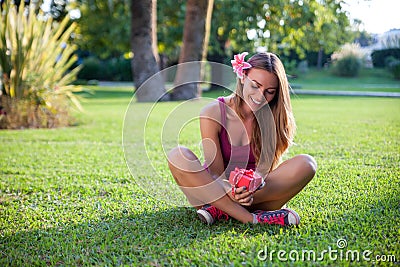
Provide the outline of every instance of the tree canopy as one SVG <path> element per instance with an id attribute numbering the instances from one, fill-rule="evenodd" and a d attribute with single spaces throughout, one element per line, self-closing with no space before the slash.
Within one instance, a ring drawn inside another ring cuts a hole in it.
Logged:
<path id="1" fill-rule="evenodd" d="M 296 55 L 298 59 L 304 58 L 308 52 L 317 52 L 322 49 L 325 53 L 330 53 L 346 42 L 350 41 L 353 37 L 349 19 L 343 8 L 346 0 L 272 0 L 267 2 L 262 0 L 237 1 L 227 0 L 215 0 L 213 9 L 211 31 L 208 52 L 209 59 L 227 63 L 233 52 L 247 51 L 254 52 L 258 49 L 271 51 L 282 56 Z M 81 17 L 78 21 L 79 27 L 79 47 L 95 54 L 102 58 L 117 56 L 129 52 L 129 32 L 130 22 L 129 1 L 107 0 L 78 0 L 73 3 L 80 6 Z M 165 0 L 157 2 L 157 26 L 158 52 L 168 59 L 168 64 L 174 64 L 178 62 L 182 40 L 186 8 L 186 0 Z"/>
<path id="2" fill-rule="evenodd" d="M 130 4 L 128 0 L 110 0 L 106 1 L 102 0 L 81 0 L 77 3 L 81 12 L 81 16 L 78 20 L 78 42 L 80 49 L 89 51 L 101 58 L 117 57 L 131 50 L 129 41 L 130 31 Z"/>
<path id="3" fill-rule="evenodd" d="M 307 52 L 318 52 L 321 48 L 327 53 L 331 53 L 341 45 L 352 38 L 349 19 L 343 9 L 344 0 L 327 0 L 323 1 L 311 0 L 274 0 L 266 2 L 261 0 L 238 1 L 224 0 L 215 0 L 212 21 L 211 33 L 209 47 L 209 56 L 218 55 L 231 56 L 232 52 L 247 51 L 255 52 L 257 48 L 266 50 L 285 55 L 295 52 L 299 58 L 304 58 Z M 179 53 L 178 49 L 181 44 L 182 29 L 184 21 L 185 6 L 182 0 L 175 1 L 167 0 L 158 2 L 158 29 L 159 53 L 165 53 L 173 62 L 177 57 Z"/>

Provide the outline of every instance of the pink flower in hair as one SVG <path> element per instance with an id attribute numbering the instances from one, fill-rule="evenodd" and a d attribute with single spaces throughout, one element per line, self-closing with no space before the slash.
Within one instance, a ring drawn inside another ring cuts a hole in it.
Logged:
<path id="1" fill-rule="evenodd" d="M 243 53 L 235 55 L 234 56 L 234 60 L 231 60 L 231 63 L 233 67 L 233 70 L 239 78 L 242 78 L 244 73 L 244 69 L 247 69 L 252 67 L 252 65 L 246 62 L 245 61 L 244 59 L 248 52 L 243 52 Z"/>

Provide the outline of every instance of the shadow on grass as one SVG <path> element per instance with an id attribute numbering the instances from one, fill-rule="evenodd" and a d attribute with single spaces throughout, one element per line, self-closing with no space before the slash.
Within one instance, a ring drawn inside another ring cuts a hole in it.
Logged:
<path id="1" fill-rule="evenodd" d="M 214 235 L 218 235 L 234 228 L 244 228 L 242 232 L 251 226 L 232 221 L 225 223 L 219 223 L 211 227 L 205 225 L 198 220 L 195 210 L 191 208 L 172 208 L 165 211 L 157 212 L 150 211 L 131 215 L 127 212 L 121 214 L 117 217 L 106 217 L 99 221 L 76 224 L 65 224 L 58 227 L 31 231 L 21 232 L 1 238 L 0 245 L 1 256 L 0 265 L 30 266 L 35 265 L 67 265 L 106 264 L 117 265 L 124 264 L 145 265 L 158 260 L 165 261 L 173 263 L 173 255 L 177 248 L 189 247 L 194 243 L 202 242 L 209 239 Z M 279 228 L 275 228 L 274 234 L 279 233 Z"/>
<path id="2" fill-rule="evenodd" d="M 1 265 L 25 266 L 40 265 L 110 265 L 159 266 L 191 261 L 192 256 L 195 263 L 204 259 L 210 263 L 210 255 L 215 255 L 225 265 L 233 259 L 241 260 L 242 255 L 237 254 L 239 249 L 247 253 L 246 257 L 255 263 L 262 264 L 257 258 L 257 252 L 265 246 L 272 250 L 311 249 L 319 250 L 335 245 L 337 238 L 345 237 L 351 247 L 385 253 L 387 243 L 395 250 L 395 237 L 392 222 L 384 219 L 390 217 L 386 212 L 396 210 L 396 199 L 392 199 L 369 204 L 369 209 L 354 207 L 337 216 L 333 215 L 328 221 L 302 225 L 298 228 L 263 225 L 247 225 L 231 220 L 208 227 L 199 221 L 193 208 L 172 208 L 162 211 L 146 211 L 132 215 L 127 211 L 102 218 L 98 221 L 75 224 L 66 224 L 53 228 L 22 232 L 2 237 L 0 241 Z M 367 241 L 371 236 L 378 237 L 383 229 L 386 235 L 383 239 L 364 244 L 358 244 Z M 307 222 L 313 222 L 312 218 L 306 218 Z M 386 237 L 390 239 L 382 243 Z"/>

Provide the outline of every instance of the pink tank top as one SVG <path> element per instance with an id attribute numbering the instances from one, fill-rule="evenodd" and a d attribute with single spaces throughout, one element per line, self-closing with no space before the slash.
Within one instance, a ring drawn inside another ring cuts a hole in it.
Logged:
<path id="1" fill-rule="evenodd" d="M 226 106 L 225 101 L 223 97 L 218 98 L 221 115 L 221 130 L 219 133 L 219 138 L 223 159 L 225 169 L 225 173 L 229 176 L 230 172 L 236 167 L 255 170 L 256 166 L 256 163 L 254 155 L 250 145 L 249 144 L 242 146 L 232 146 L 230 143 L 228 133 L 226 129 Z"/>

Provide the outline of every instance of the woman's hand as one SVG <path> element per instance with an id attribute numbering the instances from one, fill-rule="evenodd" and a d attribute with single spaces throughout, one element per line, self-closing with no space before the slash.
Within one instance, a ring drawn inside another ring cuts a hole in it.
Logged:
<path id="1" fill-rule="evenodd" d="M 244 185 L 244 187 L 236 188 L 234 188 L 235 192 L 234 196 L 231 194 L 230 194 L 232 199 L 236 202 L 244 206 L 249 206 L 252 204 L 253 200 L 253 194 L 247 191 L 247 189 Z"/>

